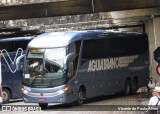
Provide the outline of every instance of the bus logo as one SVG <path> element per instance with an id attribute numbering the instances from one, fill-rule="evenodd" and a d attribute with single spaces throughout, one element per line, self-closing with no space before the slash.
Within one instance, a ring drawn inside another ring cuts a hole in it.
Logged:
<path id="1" fill-rule="evenodd" d="M 106 70 L 120 68 L 128 67 L 128 65 L 134 61 L 134 60 L 138 58 L 138 55 L 134 56 L 132 56 L 120 57 L 111 58 L 101 59 L 91 60 L 89 61 L 88 72 L 92 72 Z"/>

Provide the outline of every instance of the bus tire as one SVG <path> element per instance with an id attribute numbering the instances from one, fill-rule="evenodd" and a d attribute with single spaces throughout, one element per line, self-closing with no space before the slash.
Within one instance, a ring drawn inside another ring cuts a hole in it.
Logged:
<path id="1" fill-rule="evenodd" d="M 77 97 L 76 105 L 82 105 L 84 101 L 84 92 L 82 88 L 80 88 L 78 92 Z"/>
<path id="2" fill-rule="evenodd" d="M 138 87 L 138 80 L 137 79 L 133 79 L 131 87 L 131 94 L 136 94 Z"/>
<path id="3" fill-rule="evenodd" d="M 40 109 L 44 109 L 47 108 L 48 104 L 49 103 L 39 103 L 39 106 L 42 108 Z"/>
<path id="4" fill-rule="evenodd" d="M 11 93 L 9 89 L 3 88 L 2 90 L 2 94 L 3 104 L 4 104 L 8 103 L 11 98 Z"/>
<path id="5" fill-rule="evenodd" d="M 126 96 L 130 95 L 131 91 L 131 87 L 130 80 L 128 79 L 126 79 L 125 83 L 124 92 L 125 97 Z"/>

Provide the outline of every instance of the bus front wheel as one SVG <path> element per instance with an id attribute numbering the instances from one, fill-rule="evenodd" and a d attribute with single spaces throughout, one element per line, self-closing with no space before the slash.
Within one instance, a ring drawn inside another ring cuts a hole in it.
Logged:
<path id="1" fill-rule="evenodd" d="M 49 103 L 39 103 L 39 106 L 42 108 L 40 109 L 44 109 L 47 108 L 48 104 Z"/>
<path id="2" fill-rule="evenodd" d="M 84 92 L 82 88 L 80 88 L 78 92 L 76 104 L 78 105 L 82 105 L 84 101 Z"/>
<path id="3" fill-rule="evenodd" d="M 125 84 L 124 91 L 124 95 L 128 96 L 129 94 L 130 96 L 131 91 L 131 87 L 130 80 L 128 79 L 126 79 Z"/>
<path id="4" fill-rule="evenodd" d="M 2 88 L 2 96 L 3 102 L 4 104 L 8 103 L 11 97 L 11 93 L 8 89 L 4 88 L 3 90 Z"/>

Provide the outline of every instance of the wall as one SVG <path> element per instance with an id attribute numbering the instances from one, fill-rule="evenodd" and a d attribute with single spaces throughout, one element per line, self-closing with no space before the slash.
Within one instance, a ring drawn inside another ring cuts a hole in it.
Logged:
<path id="1" fill-rule="evenodd" d="M 160 18 L 158 17 L 156 17 L 152 16 L 154 17 L 150 18 L 146 24 L 146 31 L 148 35 L 149 39 L 150 56 L 150 69 L 151 75 L 153 78 L 153 84 L 149 85 L 152 86 L 153 86 L 157 84 L 160 84 L 160 77 L 157 73 L 156 71 L 156 67 L 158 64 L 154 59 L 154 57 L 153 52 L 154 52 L 156 48 L 160 46 Z"/>

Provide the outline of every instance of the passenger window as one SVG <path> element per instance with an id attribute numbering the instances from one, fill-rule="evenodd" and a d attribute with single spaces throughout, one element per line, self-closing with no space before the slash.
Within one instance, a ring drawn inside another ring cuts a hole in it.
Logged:
<path id="1" fill-rule="evenodd" d="M 145 52 L 148 48 L 148 44 L 146 38 L 147 37 L 125 37 L 125 35 L 122 39 L 122 37 L 115 37 L 102 39 L 90 40 L 85 40 L 83 46 L 82 56 L 82 60 L 91 59 L 96 59 L 110 57 L 116 57 L 129 55 L 133 55 Z"/>

